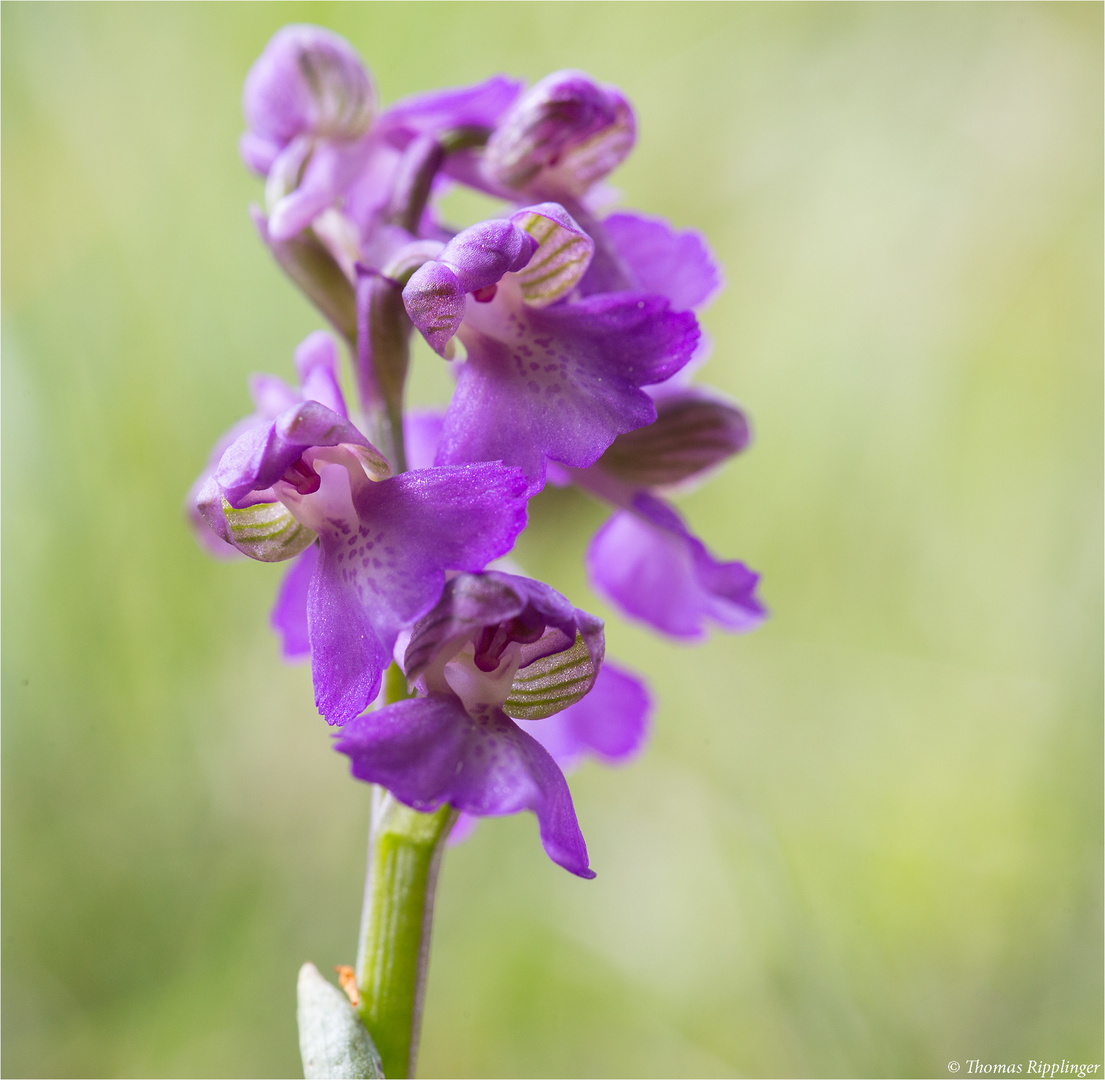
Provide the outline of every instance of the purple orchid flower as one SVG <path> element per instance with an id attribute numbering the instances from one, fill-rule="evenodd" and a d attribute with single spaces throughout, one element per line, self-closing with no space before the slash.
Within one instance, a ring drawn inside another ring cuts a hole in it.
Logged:
<path id="1" fill-rule="evenodd" d="M 543 486 L 547 458 L 576 468 L 591 465 L 618 435 L 653 422 L 656 407 L 642 386 L 667 380 L 691 358 L 700 335 L 694 314 L 671 312 L 669 302 L 659 295 L 637 292 L 596 295 L 575 301 L 569 297 L 589 265 L 594 243 L 561 206 L 546 203 L 516 211 L 509 219 L 482 222 L 453 237 L 436 258 L 414 272 L 402 294 L 406 309 L 416 327 L 439 354 L 448 357 L 454 333 L 466 347 L 467 360 L 459 369 L 457 390 L 447 412 L 437 460 L 441 463 L 499 460 L 522 468 L 532 494 Z"/>
<path id="2" fill-rule="evenodd" d="M 578 702 L 595 684 L 604 655 L 602 621 L 572 607 L 563 596 L 538 581 L 497 572 L 457 575 L 447 583 L 439 603 L 414 629 L 403 661 L 408 681 L 418 688 L 419 696 L 369 712 L 343 728 L 335 748 L 350 757 L 354 777 L 384 786 L 400 801 L 420 811 L 431 811 L 446 803 L 472 816 L 499 816 L 527 809 L 536 813 L 543 846 L 552 860 L 580 877 L 593 877 L 566 781 L 555 761 L 536 739 L 521 729 L 515 720 L 542 720 Z"/>
<path id="3" fill-rule="evenodd" d="M 436 604 L 448 570 L 477 570 L 509 550 L 525 523 L 525 483 L 518 470 L 496 463 L 426 469 L 391 477 L 389 463 L 349 421 L 339 398 L 325 403 L 293 394 L 295 399 L 270 420 L 262 414 L 225 449 L 213 473 L 205 478 L 195 499 L 199 512 L 220 539 L 261 562 L 293 558 L 319 542 L 313 570 L 303 558 L 284 589 L 301 590 L 307 573 L 308 632 L 317 706 L 329 723 L 345 723 L 375 699 L 398 634 Z M 285 649 L 300 650 L 303 642 L 285 640 Z M 280 404 L 276 393 L 267 410 Z M 311 382 L 304 378 L 304 396 Z"/>
<path id="4" fill-rule="evenodd" d="M 277 32 L 249 71 L 243 91 L 243 109 L 248 127 L 240 141 L 241 157 L 252 170 L 266 177 L 267 233 L 273 242 L 282 243 L 323 217 L 319 229 L 341 265 L 351 244 L 361 249 L 352 258 L 364 258 L 383 217 L 413 142 L 434 140 L 451 132 L 490 132 L 521 91 L 521 82 L 498 75 L 478 85 L 411 96 L 379 112 L 376 89 L 366 64 L 344 38 L 319 26 L 289 25 Z M 488 190 L 475 148 L 461 146 L 441 162 L 444 175 Z M 426 235 L 433 233 L 431 217 Z"/>
<path id="5" fill-rule="evenodd" d="M 270 205 L 269 231 L 276 240 L 284 240 L 300 231 L 332 203 L 363 170 L 372 146 L 365 138 L 376 112 L 377 96 L 370 74 L 354 49 L 340 36 L 319 26 L 292 25 L 279 29 L 250 69 L 243 89 L 243 109 L 248 127 L 239 144 L 246 165 L 267 178 L 267 200 Z"/>

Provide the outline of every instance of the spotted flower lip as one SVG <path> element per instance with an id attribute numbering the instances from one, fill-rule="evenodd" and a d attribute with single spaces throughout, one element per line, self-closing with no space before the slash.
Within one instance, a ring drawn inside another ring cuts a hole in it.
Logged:
<path id="1" fill-rule="evenodd" d="M 352 774 L 362 781 L 384 785 L 397 799 L 419 811 L 430 812 L 445 804 L 475 816 L 501 816 L 531 809 L 537 816 L 542 846 L 553 861 L 581 878 L 595 877 L 563 773 L 540 743 L 492 705 L 468 710 L 455 695 L 432 693 L 364 714 L 342 729 L 334 748 L 350 758 Z"/>
<path id="2" fill-rule="evenodd" d="M 581 71 L 565 70 L 550 74 L 522 94 L 501 120 L 488 141 L 483 163 L 486 175 L 507 190 L 542 199 L 578 198 L 617 167 L 633 148 L 637 129 L 632 107 L 616 87 L 598 84 Z"/>
<path id="3" fill-rule="evenodd" d="M 505 222 L 482 223 L 458 234 L 435 260 L 415 271 L 403 292 L 404 303 L 415 325 L 438 351 L 445 354 L 449 338 L 456 333 L 468 354 L 458 373 L 458 387 L 446 414 L 437 463 L 501 460 L 524 470 L 531 495 L 543 485 L 547 459 L 580 468 L 592 464 L 619 434 L 651 423 L 657 417 L 653 400 L 641 387 L 670 378 L 692 357 L 700 335 L 694 314 L 673 312 L 667 299 L 654 293 L 620 292 L 573 299 L 570 294 L 586 270 L 594 244 L 560 205 L 546 203 L 518 210 Z M 519 270 L 510 270 L 525 258 L 524 235 L 537 239 L 537 245 Z"/>
<path id="4" fill-rule="evenodd" d="M 579 702 L 598 678 L 604 650 L 601 621 L 571 606 L 563 596 L 540 582 L 497 572 L 457 575 L 448 582 L 436 607 L 415 626 L 404 659 L 408 679 L 417 686 L 420 696 L 387 706 L 357 718 L 343 729 L 335 748 L 349 756 L 355 777 L 386 786 L 398 799 L 424 812 L 448 803 L 468 815 L 495 816 L 529 809 L 536 813 L 544 849 L 555 862 L 581 877 L 594 877 L 563 773 L 546 749 L 514 721 L 520 716 L 540 721 Z"/>
<path id="5" fill-rule="evenodd" d="M 227 446 L 214 470 L 204 478 L 197 496 L 197 509 L 217 536 L 241 552 L 261 561 L 284 561 L 319 545 L 307 586 L 308 639 L 318 708 L 330 723 L 345 723 L 374 700 L 398 635 L 437 603 L 448 571 L 476 571 L 507 552 L 526 523 L 525 482 L 518 470 L 496 462 L 422 469 L 391 477 L 387 461 L 343 415 L 316 400 L 294 400 L 301 396 L 271 379 L 255 383 L 261 403 L 273 409 L 286 393 L 294 401 L 269 421 L 260 416 Z M 317 341 L 299 352 L 303 393 L 312 390 L 345 409 L 327 375 L 333 356 L 316 353 Z M 300 575 L 292 587 L 302 591 L 310 558 L 303 555 L 296 567 Z M 302 653 L 302 640 L 290 642 L 292 654 Z"/>

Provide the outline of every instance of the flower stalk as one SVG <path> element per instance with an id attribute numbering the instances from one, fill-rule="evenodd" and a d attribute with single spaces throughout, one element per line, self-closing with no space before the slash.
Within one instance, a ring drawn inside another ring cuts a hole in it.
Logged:
<path id="1" fill-rule="evenodd" d="M 374 793 L 374 809 L 369 850 L 369 866 L 362 917 L 362 937 L 356 971 L 360 1002 L 359 1013 L 379 1052 L 387 1078 L 413 1077 L 428 965 L 434 895 L 445 840 L 457 813 L 448 805 L 429 815 L 407 808 L 378 787 Z"/>
<path id="2" fill-rule="evenodd" d="M 355 971 L 360 1003 L 357 1011 L 378 1049 L 386 1078 L 413 1077 L 428 966 L 434 897 L 446 837 L 458 813 L 447 805 L 433 813 L 420 813 L 398 802 L 385 788 L 374 785 L 366 878 L 357 961 Z M 388 704 L 408 698 L 403 672 L 393 663 L 385 678 L 384 697 Z"/>

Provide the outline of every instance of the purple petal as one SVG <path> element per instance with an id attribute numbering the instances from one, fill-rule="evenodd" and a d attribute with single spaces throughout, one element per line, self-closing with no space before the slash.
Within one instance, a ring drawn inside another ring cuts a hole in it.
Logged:
<path id="1" fill-rule="evenodd" d="M 308 592 L 308 626 L 316 707 L 329 724 L 341 724 L 347 722 L 368 706 L 378 695 L 384 670 L 391 660 L 391 652 L 382 642 L 357 592 L 349 588 L 331 545 L 329 550 L 323 539 L 321 557 Z"/>
<path id="2" fill-rule="evenodd" d="M 251 171 L 263 177 L 267 175 L 281 150 L 281 144 L 273 141 L 250 131 L 246 131 L 239 137 L 239 152 L 243 161 Z"/>
<path id="3" fill-rule="evenodd" d="M 310 641 L 314 660 L 316 703 L 329 723 L 345 723 L 372 702 L 400 631 L 428 612 L 441 596 L 446 570 L 477 570 L 508 551 L 525 524 L 524 480 L 517 471 L 495 462 L 478 465 L 413 471 L 381 482 L 363 484 L 354 495 L 356 518 L 350 522 L 331 518 L 319 524 L 322 557 L 309 598 Z"/>
<path id="4" fill-rule="evenodd" d="M 187 494 L 185 505 L 185 513 L 196 540 L 207 553 L 217 558 L 230 559 L 239 557 L 242 553 L 231 542 L 229 530 L 222 511 L 222 499 L 221 492 L 211 473 L 207 472 L 198 477 Z"/>
<path id="5" fill-rule="evenodd" d="M 590 754 L 609 764 L 625 764 L 641 750 L 647 737 L 652 706 L 652 700 L 643 681 L 626 670 L 615 667 L 608 662 L 603 666 L 591 691 L 582 700 L 559 713 L 539 721 L 518 721 L 519 725 L 541 743 L 566 773 L 575 769 L 584 757 Z"/>
<path id="6" fill-rule="evenodd" d="M 466 841 L 474 832 L 479 823 L 479 817 L 465 812 L 460 812 L 454 823 L 446 842 L 450 847 L 458 845 Z"/>
<path id="7" fill-rule="evenodd" d="M 241 554 L 229 541 L 221 508 L 221 493 L 213 479 L 215 470 L 226 449 L 245 433 L 257 427 L 264 427 L 268 418 L 262 415 L 253 414 L 239 421 L 219 437 L 210 454 L 204 469 L 191 486 L 185 500 L 185 513 L 196 539 L 209 554 L 219 558 L 236 558 Z M 280 380 L 276 380 L 292 395 L 294 401 L 294 393 Z M 203 505 L 208 507 L 207 511 L 201 507 L 201 494 L 203 498 Z M 217 513 L 212 512 L 217 506 Z"/>
<path id="8" fill-rule="evenodd" d="M 459 333 L 469 355 L 460 371 L 457 389 L 446 415 L 438 460 L 443 463 L 500 460 L 523 469 L 533 493 L 543 485 L 546 456 L 570 466 L 585 467 L 593 463 L 618 435 L 652 422 L 656 415 L 652 399 L 638 387 L 669 378 L 692 354 L 699 332 L 693 314 L 669 312 L 667 302 L 656 295 L 610 294 L 545 309 L 500 306 L 498 300 L 480 307 L 496 310 L 467 317 Z"/>
<path id="9" fill-rule="evenodd" d="M 425 263 L 414 272 L 403 291 L 404 305 L 412 321 L 439 355 L 444 355 L 446 344 L 459 328 L 467 306 L 466 294 L 497 284 L 505 274 L 523 268 L 536 249 L 538 242 L 521 227 L 508 220 L 491 220 L 478 223 L 464 230 L 446 244 L 436 261 Z"/>
<path id="10" fill-rule="evenodd" d="M 432 467 L 441 437 L 444 419 L 444 412 L 435 410 L 411 410 L 405 414 L 403 423 L 406 454 L 409 468 L 413 470 Z"/>
<path id="11" fill-rule="evenodd" d="M 404 306 L 412 322 L 438 354 L 444 356 L 447 344 L 460 327 L 467 305 L 466 293 L 453 269 L 439 261 L 426 262 L 414 272 L 403 291 Z"/>
<path id="12" fill-rule="evenodd" d="M 252 373 L 248 379 L 249 392 L 256 408 L 259 421 L 272 421 L 283 412 L 302 400 L 301 395 L 278 376 L 266 373 Z"/>
<path id="13" fill-rule="evenodd" d="M 287 25 L 275 34 L 248 72 L 243 89 L 243 111 L 252 133 L 282 147 L 302 132 L 346 139 L 360 134 L 369 126 L 377 97 L 370 76 L 356 51 L 340 36 L 319 26 Z"/>
<path id="14" fill-rule="evenodd" d="M 479 816 L 498 816 L 529 809 L 537 814 L 542 844 L 550 859 L 584 879 L 595 876 L 589 868 L 586 849 L 563 774 L 545 750 L 498 709 L 483 709 L 471 717 L 456 697 L 434 694 L 390 705 L 355 719 L 337 737 L 336 749 L 350 757 L 352 774 L 361 780 L 384 785 L 402 802 L 425 813 L 448 803 L 462 811 Z"/>
<path id="15" fill-rule="evenodd" d="M 318 446 L 334 446 L 345 443 L 373 449 L 365 437 L 343 417 L 316 401 L 306 401 L 286 410 L 270 425 L 251 429 L 234 442 L 223 455 L 215 474 L 225 496 L 233 507 L 246 506 L 252 492 L 271 488 L 302 455 L 305 449 Z"/>
<path id="16" fill-rule="evenodd" d="M 682 311 L 701 308 L 714 298 L 722 285 L 720 269 L 703 236 L 695 230 L 676 231 L 664 220 L 631 213 L 614 213 L 600 223 L 608 241 L 613 247 L 636 288 L 666 296 L 671 302 L 673 310 Z M 607 291 L 611 285 L 590 273 L 581 286 L 585 294 Z"/>
<path id="17" fill-rule="evenodd" d="M 688 530 L 674 510 L 654 497 L 642 493 L 633 501 L 633 510 L 616 512 L 593 539 L 587 554 L 587 566 L 592 585 L 630 615 L 674 637 L 692 640 L 703 639 L 710 621 L 733 633 L 753 630 L 768 614 L 754 592 L 760 577 L 740 562 L 720 563 Z"/>
<path id="18" fill-rule="evenodd" d="M 460 127 L 492 127 L 517 97 L 523 85 L 520 81 L 501 75 L 496 75 L 481 83 L 470 86 L 422 93 L 403 98 L 383 111 L 377 121 L 377 129 L 386 134 L 392 144 L 402 149 L 418 134 L 442 132 Z"/>
<path id="19" fill-rule="evenodd" d="M 467 128 L 492 129 L 521 92 L 523 85 L 520 81 L 499 74 L 481 83 L 472 86 L 418 94 L 403 99 L 383 111 L 375 128 L 399 151 L 420 134 L 439 135 L 451 130 Z M 442 172 L 456 180 L 494 195 L 500 195 L 501 191 L 484 176 L 482 169 L 482 153 L 472 150 L 449 153 Z"/>
<path id="20" fill-rule="evenodd" d="M 310 654 L 307 610 L 310 584 L 318 564 L 319 550 L 317 544 L 313 544 L 301 553 L 291 564 L 282 581 L 270 618 L 270 624 L 281 638 L 283 657 L 289 661 L 299 660 Z"/>
<path id="21" fill-rule="evenodd" d="M 497 283 L 506 273 L 520 270 L 527 264 L 537 248 L 539 242 L 513 220 L 492 219 L 480 222 L 465 229 L 447 243 L 437 259 L 452 269 L 463 292 L 470 293 Z"/>

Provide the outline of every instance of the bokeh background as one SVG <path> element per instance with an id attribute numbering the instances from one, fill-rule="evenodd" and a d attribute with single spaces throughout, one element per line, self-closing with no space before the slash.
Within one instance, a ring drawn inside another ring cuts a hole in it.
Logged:
<path id="1" fill-rule="evenodd" d="M 384 100 L 501 71 L 531 79 L 569 65 L 621 86 L 639 109 L 640 147 L 614 178 L 627 204 L 704 231 L 727 269 L 728 288 L 703 318 L 716 350 L 702 377 L 746 404 L 757 428 L 754 448 L 680 505 L 713 550 L 759 568 L 773 619 L 754 635 L 680 648 L 630 625 L 587 589 L 580 556 L 604 512 L 574 491 L 542 494 L 517 553 L 527 570 L 608 619 L 608 652 L 651 678 L 659 706 L 648 752 L 623 771 L 586 765 L 571 782 L 598 879 L 579 882 L 543 857 L 532 816 L 489 822 L 445 859 L 420 1063 L 423 1076 L 945 1076 L 948 1061 L 1102 1060 L 1101 821 L 1102 4 L 4 4 L 2 8 L 3 306 L 3 1071 L 6 1076 L 299 1076 L 293 993 L 298 964 L 351 962 L 357 933 L 368 801 L 313 711 L 308 669 L 283 667 L 266 616 L 281 567 L 209 561 L 184 528 L 180 503 L 216 435 L 247 410 L 247 372 L 291 373 L 292 347 L 321 321 L 271 264 L 245 213 L 261 189 L 236 158 L 242 77 L 271 34 L 286 21 L 318 21 L 348 36 L 374 68 Z M 420 352 L 411 396 L 432 405 L 449 393 L 442 364 Z M 477 204 L 454 202 L 458 225 Z"/>

